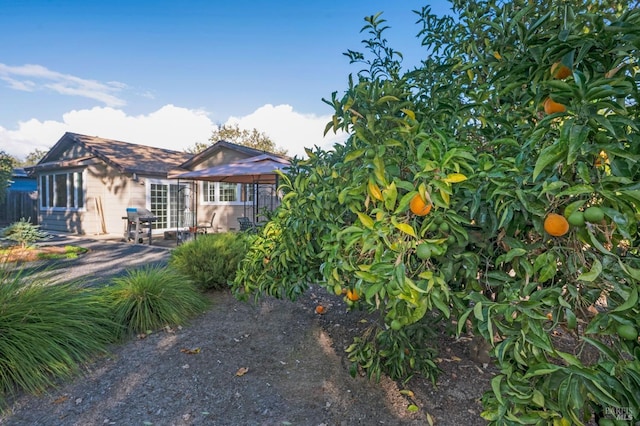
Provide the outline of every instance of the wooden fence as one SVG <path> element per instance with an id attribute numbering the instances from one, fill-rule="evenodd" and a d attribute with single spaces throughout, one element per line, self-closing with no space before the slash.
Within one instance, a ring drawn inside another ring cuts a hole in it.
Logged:
<path id="1" fill-rule="evenodd" d="M 28 219 L 33 224 L 38 224 L 37 192 L 30 192 L 8 191 L 4 202 L 0 204 L 0 224 L 4 226 L 20 220 L 22 218 Z"/>

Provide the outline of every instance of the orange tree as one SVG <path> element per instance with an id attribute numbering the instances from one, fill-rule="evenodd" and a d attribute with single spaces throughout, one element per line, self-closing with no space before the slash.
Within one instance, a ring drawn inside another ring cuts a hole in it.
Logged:
<path id="1" fill-rule="evenodd" d="M 433 350 L 427 343 L 434 322 L 445 322 L 455 333 L 472 332 L 488 340 L 499 371 L 483 398 L 483 417 L 495 424 L 583 424 L 594 417 L 605 425 L 615 417 L 640 418 L 640 345 L 638 225 L 640 199 L 638 117 L 638 49 L 640 45 L 640 11 L 626 2 L 585 1 L 543 2 L 489 0 L 452 3 L 455 17 L 433 15 L 427 6 L 418 13 L 426 59 L 414 70 L 402 71 L 401 54 L 390 47 L 384 37 L 385 23 L 379 14 L 366 19 L 368 55 L 350 50 L 346 55 L 365 66 L 341 97 L 334 93 L 327 102 L 335 111 L 327 130 L 345 130 L 350 138 L 332 150 L 308 150 L 308 159 L 297 159 L 283 179 L 283 203 L 243 261 L 233 287 L 239 297 L 267 294 L 295 299 L 312 281 L 340 294 L 346 288 L 360 297 L 344 302 L 379 313 L 379 321 L 348 348 L 350 360 L 376 378 L 383 372 L 401 380 L 417 372 L 434 380 L 437 374 Z"/>

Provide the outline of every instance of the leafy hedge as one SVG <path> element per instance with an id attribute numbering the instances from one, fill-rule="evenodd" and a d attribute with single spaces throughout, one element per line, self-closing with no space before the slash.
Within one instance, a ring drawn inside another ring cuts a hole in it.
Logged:
<path id="1" fill-rule="evenodd" d="M 244 232 L 227 232 L 229 233 L 209 234 L 201 235 L 196 239 L 181 245 L 172 251 L 169 261 L 169 265 L 189 277 L 202 289 L 220 289 L 227 288 L 234 279 L 239 262 L 243 259 L 251 243 L 255 237 Z"/>

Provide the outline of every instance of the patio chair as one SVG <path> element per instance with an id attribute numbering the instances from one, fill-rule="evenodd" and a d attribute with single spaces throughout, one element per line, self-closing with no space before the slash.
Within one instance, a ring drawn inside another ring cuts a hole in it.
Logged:
<path id="1" fill-rule="evenodd" d="M 211 218 L 210 222 L 206 223 L 199 223 L 197 226 L 197 232 L 201 234 L 207 234 L 209 229 L 213 230 L 214 228 L 213 224 L 216 216 L 216 212 L 214 212 L 211 217 Z"/>
<path id="2" fill-rule="evenodd" d="M 238 217 L 238 221 L 240 226 L 240 231 L 255 232 L 256 230 L 255 224 L 247 217 Z"/>

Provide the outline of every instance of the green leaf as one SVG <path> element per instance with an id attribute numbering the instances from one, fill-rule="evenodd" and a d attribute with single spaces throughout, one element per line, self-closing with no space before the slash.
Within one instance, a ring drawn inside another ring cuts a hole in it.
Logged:
<path id="1" fill-rule="evenodd" d="M 634 284 L 629 296 L 625 302 L 614 309 L 610 312 L 618 312 L 627 310 L 631 308 L 635 307 L 638 301 L 638 289 L 637 285 Z"/>
<path id="2" fill-rule="evenodd" d="M 537 160 L 535 165 L 532 178 L 534 182 L 540 174 L 545 168 L 554 163 L 558 161 L 561 157 L 564 151 L 564 148 L 561 144 L 557 143 L 548 146 L 541 151 L 540 155 Z"/>
<path id="3" fill-rule="evenodd" d="M 394 213 L 394 214 L 398 214 L 401 213 L 406 210 L 409 205 L 411 200 L 415 195 L 418 192 L 414 191 L 413 191 L 406 194 L 401 198 L 399 203 Z"/>
<path id="4" fill-rule="evenodd" d="M 356 276 L 366 282 L 375 283 L 378 281 L 378 276 L 369 272 L 360 270 L 357 270 L 354 272 Z"/>
<path id="5" fill-rule="evenodd" d="M 556 355 L 557 355 L 570 365 L 578 367 L 582 367 L 582 363 L 579 360 L 575 355 L 564 352 L 558 351 L 556 351 Z"/>
<path id="6" fill-rule="evenodd" d="M 409 412 L 415 412 L 419 411 L 419 407 L 414 404 L 412 404 L 408 406 L 407 409 Z"/>
<path id="7" fill-rule="evenodd" d="M 590 128 L 584 125 L 574 123 L 570 131 L 569 147 L 567 157 L 567 164 L 571 165 L 574 163 L 579 153 L 581 148 L 585 142 L 590 132 Z"/>
<path id="8" fill-rule="evenodd" d="M 398 194 L 397 189 L 395 182 L 391 182 L 391 184 L 385 189 L 382 192 L 384 200 L 385 208 L 390 211 L 394 209 L 397 199 Z"/>
<path id="9" fill-rule="evenodd" d="M 601 253 L 608 255 L 613 255 L 610 251 L 606 249 L 593 233 L 592 229 L 588 227 L 587 228 L 587 233 L 593 246 L 598 249 Z"/>
<path id="10" fill-rule="evenodd" d="M 501 375 L 496 375 L 491 381 L 491 387 L 494 394 L 499 404 L 504 405 L 504 403 L 500 389 L 502 380 L 505 376 L 500 374 Z"/>
<path id="11" fill-rule="evenodd" d="M 621 259 L 618 259 L 620 265 L 624 272 L 626 273 L 632 278 L 637 281 L 640 281 L 640 269 L 637 269 L 623 263 Z"/>
<path id="12" fill-rule="evenodd" d="M 357 215 L 359 219 L 364 226 L 369 229 L 373 229 L 374 222 L 372 218 L 364 213 L 358 212 L 357 211 Z"/>
<path id="13" fill-rule="evenodd" d="M 383 96 L 376 101 L 376 105 L 379 105 L 385 102 L 395 101 L 399 101 L 399 98 L 396 97 L 391 95 L 386 95 L 384 96 Z"/>
<path id="14" fill-rule="evenodd" d="M 484 319 L 483 313 L 482 311 L 483 305 L 482 307 L 482 302 L 477 302 L 474 307 L 473 309 L 474 315 L 479 321 L 483 321 Z"/>
<path id="15" fill-rule="evenodd" d="M 442 294 L 433 294 L 431 298 L 431 300 L 436 307 L 437 308 L 442 312 L 447 320 L 450 316 L 450 312 L 448 304 L 447 304 L 442 300 L 438 297 Z"/>
<path id="16" fill-rule="evenodd" d="M 527 250 L 526 250 L 522 248 L 515 248 L 510 250 L 506 254 L 499 256 L 496 260 L 496 264 L 501 264 L 511 262 L 515 257 L 519 257 L 522 256 L 527 253 Z"/>
<path id="17" fill-rule="evenodd" d="M 375 156 L 373 160 L 374 168 L 374 173 L 379 183 L 383 186 L 387 186 L 388 184 L 384 173 L 385 169 L 384 161 L 379 156 Z"/>
<path id="18" fill-rule="evenodd" d="M 344 163 L 347 163 L 356 159 L 360 157 L 365 153 L 365 149 L 358 149 L 350 152 L 345 156 Z"/>
<path id="19" fill-rule="evenodd" d="M 544 407 L 545 400 L 544 396 L 539 390 L 535 389 L 534 389 L 533 393 L 532 402 L 538 406 L 540 407 Z"/>
<path id="20" fill-rule="evenodd" d="M 580 274 L 577 278 L 579 280 L 588 282 L 592 282 L 601 274 L 602 270 L 602 266 L 599 260 L 595 258 L 591 269 L 589 272 Z"/>
<path id="21" fill-rule="evenodd" d="M 556 261 L 552 258 L 552 262 L 546 264 L 540 269 L 539 273 L 538 280 L 543 283 L 551 279 L 556 275 L 558 266 Z"/>
<path id="22" fill-rule="evenodd" d="M 462 314 L 458 320 L 457 325 L 457 335 L 459 336 L 462 332 L 462 328 L 466 325 L 466 321 L 469 315 L 470 315 L 472 311 L 473 310 L 469 309 Z"/>
<path id="23" fill-rule="evenodd" d="M 571 187 L 557 194 L 556 197 L 561 197 L 574 196 L 584 194 L 590 194 L 594 192 L 593 186 L 584 184 L 578 184 Z"/>
<path id="24" fill-rule="evenodd" d="M 525 379 L 537 376 L 542 376 L 553 373 L 557 371 L 562 369 L 562 367 L 558 365 L 547 363 L 542 363 L 531 367 L 523 377 Z"/>
<path id="25" fill-rule="evenodd" d="M 404 223 L 399 223 L 395 224 L 395 227 L 401 231 L 415 238 L 417 238 L 417 236 L 414 229 L 411 225 Z"/>
<path id="26" fill-rule="evenodd" d="M 582 336 L 582 340 L 583 340 L 588 343 L 595 347 L 601 352 L 606 355 L 609 359 L 613 360 L 617 360 L 617 357 L 611 349 L 606 345 L 598 340 L 587 337 L 586 336 Z"/>
<path id="27" fill-rule="evenodd" d="M 372 285 L 366 286 L 365 290 L 364 288 L 364 293 L 367 300 L 369 300 L 373 298 L 373 296 L 381 290 L 384 284 L 385 283 L 379 282 Z"/>

